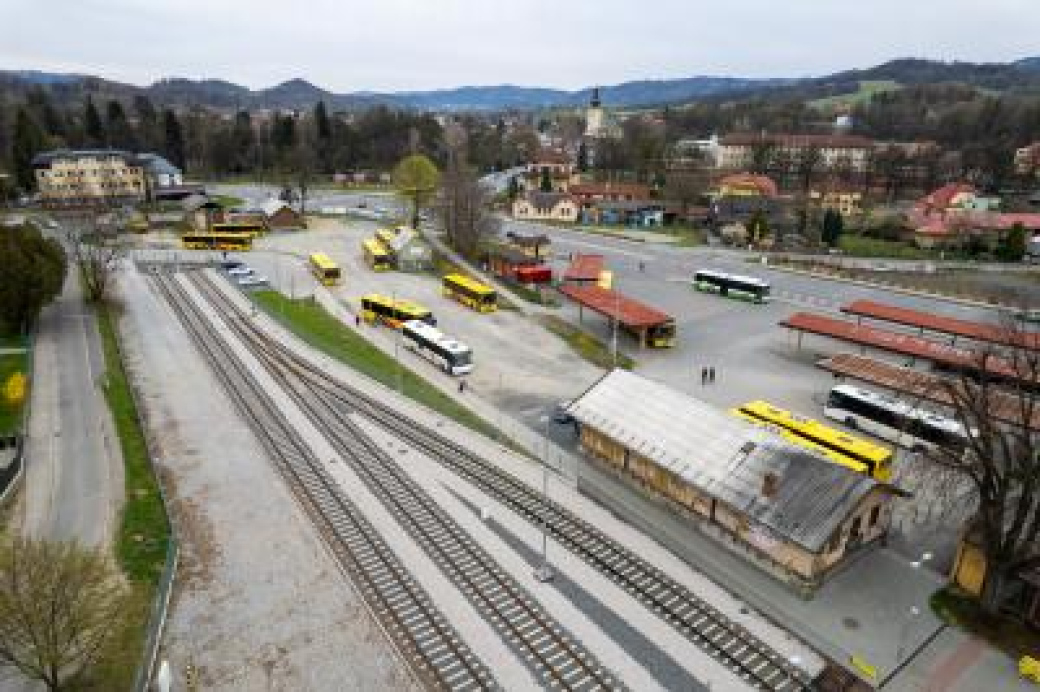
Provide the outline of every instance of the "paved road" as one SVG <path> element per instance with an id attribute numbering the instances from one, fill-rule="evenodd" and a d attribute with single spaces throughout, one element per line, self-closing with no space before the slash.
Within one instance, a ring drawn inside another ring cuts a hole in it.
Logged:
<path id="1" fill-rule="evenodd" d="M 35 353 L 34 382 L 27 454 L 23 527 L 27 533 L 54 539 L 75 539 L 87 545 L 102 546 L 111 540 L 123 493 L 122 460 L 100 384 L 104 373 L 104 360 L 95 319 L 84 304 L 76 270 L 71 268 L 62 294 L 41 315 Z"/>

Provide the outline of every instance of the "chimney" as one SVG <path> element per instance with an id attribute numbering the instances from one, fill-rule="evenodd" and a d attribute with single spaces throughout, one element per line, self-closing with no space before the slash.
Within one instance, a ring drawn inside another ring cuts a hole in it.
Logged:
<path id="1" fill-rule="evenodd" d="M 775 497 L 779 489 L 780 479 L 774 472 L 766 472 L 763 477 L 761 493 L 764 498 L 771 499 Z"/>

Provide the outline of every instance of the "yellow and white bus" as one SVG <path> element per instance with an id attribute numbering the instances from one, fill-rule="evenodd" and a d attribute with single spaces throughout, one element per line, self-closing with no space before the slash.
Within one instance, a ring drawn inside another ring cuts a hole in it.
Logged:
<path id="1" fill-rule="evenodd" d="M 251 237 L 234 234 L 208 233 L 190 233 L 181 236 L 181 244 L 185 249 L 202 250 L 235 251 L 247 251 L 251 249 L 252 243 Z"/>
<path id="2" fill-rule="evenodd" d="M 368 294 L 361 298 L 362 317 L 368 324 L 383 324 L 399 329 L 403 323 L 410 320 L 419 320 L 432 326 L 436 326 L 436 320 L 429 309 L 415 302 L 402 299 L 398 299 L 377 294 Z"/>
<path id="3" fill-rule="evenodd" d="M 392 265 L 390 256 L 381 243 L 374 238 L 369 238 L 364 240 L 362 244 L 366 263 L 375 271 L 383 271 L 391 269 Z"/>
<path id="4" fill-rule="evenodd" d="M 451 297 L 463 304 L 479 312 L 494 312 L 497 308 L 497 294 L 495 290 L 481 283 L 460 274 L 450 274 L 443 277 L 442 284 L 442 291 L 445 296 Z"/>
<path id="5" fill-rule="evenodd" d="M 341 270 L 328 256 L 322 253 L 315 253 L 310 256 L 310 267 L 312 272 L 321 284 L 328 286 L 332 286 L 340 283 L 341 277 Z"/>
<path id="6" fill-rule="evenodd" d="M 791 442 L 823 453 L 829 459 L 884 482 L 891 481 L 893 453 L 891 449 L 835 429 L 813 420 L 774 406 L 764 401 L 753 401 L 730 411 L 744 419 L 770 426 Z"/>

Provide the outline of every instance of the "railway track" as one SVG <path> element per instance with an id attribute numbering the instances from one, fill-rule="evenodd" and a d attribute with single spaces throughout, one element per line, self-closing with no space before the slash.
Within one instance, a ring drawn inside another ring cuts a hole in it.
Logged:
<path id="1" fill-rule="evenodd" d="M 489 671 L 469 649 L 359 509 L 347 499 L 332 478 L 224 340 L 200 312 L 192 300 L 170 275 L 153 274 L 155 283 L 238 408 L 258 436 L 297 499 L 317 525 L 325 541 L 353 583 L 357 585 L 375 617 L 425 687 L 436 690 L 496 690 L 500 688 Z"/>
<path id="2" fill-rule="evenodd" d="M 231 329 L 251 348 L 272 375 L 385 507 L 469 600 L 522 660 L 526 660 L 548 688 L 582 692 L 594 690 L 621 690 L 626 688 L 588 651 L 568 634 L 543 607 L 446 513 L 393 458 L 386 454 L 354 423 L 339 402 L 311 385 L 295 356 L 275 348 L 267 336 L 251 329 L 247 318 L 229 306 L 212 285 L 196 276 L 191 279 Z"/>
<path id="3" fill-rule="evenodd" d="M 227 325 L 294 372 L 310 387 L 309 397 L 321 399 L 333 408 L 361 413 L 460 475 L 531 522 L 546 527 L 556 541 L 608 577 L 658 616 L 752 687 L 780 692 L 808 691 L 814 688 L 806 673 L 748 631 L 681 584 L 559 504 L 544 500 L 538 491 L 428 427 L 399 415 L 394 409 L 352 387 L 329 378 L 326 373 L 256 327 L 239 310 L 232 308 L 208 279 L 198 278 L 196 282 L 214 304 L 225 304 Z"/>

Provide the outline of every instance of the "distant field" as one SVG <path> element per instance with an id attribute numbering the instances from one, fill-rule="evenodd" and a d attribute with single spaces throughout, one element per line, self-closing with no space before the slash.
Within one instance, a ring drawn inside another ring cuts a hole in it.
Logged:
<path id="1" fill-rule="evenodd" d="M 902 88 L 897 82 L 890 80 L 878 80 L 874 81 L 866 80 L 859 83 L 859 91 L 814 100 L 809 102 L 809 106 L 822 110 L 832 110 L 840 106 L 850 106 L 867 101 L 875 94 L 883 92 L 898 90 Z"/>

